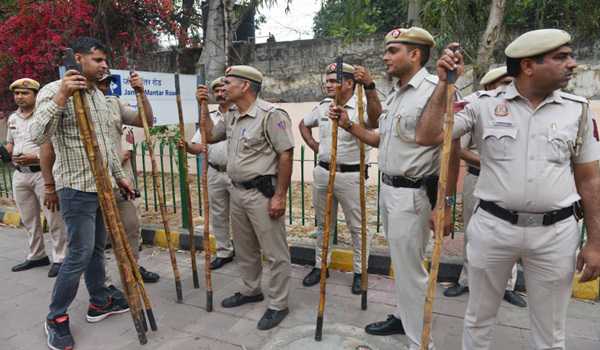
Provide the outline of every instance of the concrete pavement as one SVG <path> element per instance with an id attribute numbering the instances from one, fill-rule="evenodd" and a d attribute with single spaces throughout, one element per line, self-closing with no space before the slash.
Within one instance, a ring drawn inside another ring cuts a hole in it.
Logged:
<path id="1" fill-rule="evenodd" d="M 235 264 L 231 264 L 213 273 L 213 288 L 215 292 L 215 310 L 211 314 L 204 311 L 204 289 L 192 289 L 189 252 L 181 252 L 177 254 L 183 280 L 184 304 L 176 304 L 174 287 L 168 253 L 163 249 L 150 247 L 141 252 L 141 265 L 162 275 L 159 283 L 147 286 L 159 327 L 158 332 L 149 332 L 147 346 L 139 345 L 130 317 L 126 315 L 115 316 L 96 324 L 88 324 L 84 318 L 87 307 L 87 290 L 82 282 L 75 302 L 70 309 L 71 327 L 76 343 L 76 349 L 201 349 L 222 350 L 237 349 L 258 350 L 291 333 L 296 329 L 305 329 L 315 323 L 318 298 L 318 286 L 306 288 L 301 285 L 301 280 L 310 267 L 294 266 L 292 273 L 290 307 L 291 313 L 279 327 L 265 332 L 257 331 L 256 324 L 266 307 L 264 302 L 231 309 L 222 309 L 220 301 L 234 292 L 241 286 Z M 26 256 L 26 236 L 24 230 L 1 226 L 0 231 L 0 316 L 0 350 L 45 349 L 46 340 L 42 325 L 45 317 L 54 280 L 47 279 L 47 267 L 16 273 L 9 270 Z M 324 338 L 333 337 L 332 331 L 342 328 L 361 330 L 367 323 L 384 319 L 394 309 L 393 280 L 383 276 L 370 276 L 369 291 L 369 306 L 367 311 L 360 311 L 360 298 L 351 294 L 349 286 L 353 276 L 349 273 L 333 272 L 329 280 Z M 584 302 L 573 299 L 569 307 L 568 330 L 568 349 L 595 350 L 600 349 L 600 305 L 593 302 Z M 467 296 L 450 299 L 442 296 L 438 286 L 433 327 L 434 340 L 439 350 L 460 350 L 462 323 Z M 518 308 L 503 302 L 495 329 L 494 350 L 528 349 L 529 325 L 527 310 Z M 401 348 L 406 339 L 401 336 L 373 338 L 359 331 L 353 337 L 384 350 Z M 109 263 L 112 276 L 118 276 L 113 258 Z M 301 344 L 311 344 L 305 340 Z"/>

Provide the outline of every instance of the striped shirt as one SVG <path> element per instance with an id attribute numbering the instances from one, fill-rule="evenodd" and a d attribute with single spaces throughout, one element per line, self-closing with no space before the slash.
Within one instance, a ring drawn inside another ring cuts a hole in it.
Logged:
<path id="1" fill-rule="evenodd" d="M 30 127 L 30 131 L 33 141 L 40 145 L 50 140 L 54 148 L 56 155 L 53 172 L 57 190 L 64 188 L 69 188 L 85 192 L 97 192 L 95 180 L 82 142 L 76 120 L 72 98 L 69 99 L 65 107 L 59 107 L 53 100 L 54 96 L 58 93 L 61 82 L 60 80 L 48 84 L 41 89 L 37 96 L 36 107 Z M 104 161 L 108 161 L 108 168 L 115 180 L 126 178 L 115 150 L 115 146 L 110 136 L 113 121 L 105 97 L 99 89 L 95 88 L 87 91 L 83 94 L 89 105 L 91 118 L 98 140 L 101 155 Z"/>

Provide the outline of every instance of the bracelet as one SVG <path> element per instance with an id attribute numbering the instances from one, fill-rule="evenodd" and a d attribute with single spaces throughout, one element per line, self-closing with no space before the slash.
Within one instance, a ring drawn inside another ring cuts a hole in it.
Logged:
<path id="1" fill-rule="evenodd" d="M 347 127 L 343 127 L 344 130 L 347 131 L 348 131 L 353 127 L 354 123 L 352 120 L 350 120 L 348 125 Z"/>
<path id="2" fill-rule="evenodd" d="M 452 207 L 455 203 L 455 197 L 453 196 L 446 196 L 445 199 L 446 205 L 450 207 Z"/>

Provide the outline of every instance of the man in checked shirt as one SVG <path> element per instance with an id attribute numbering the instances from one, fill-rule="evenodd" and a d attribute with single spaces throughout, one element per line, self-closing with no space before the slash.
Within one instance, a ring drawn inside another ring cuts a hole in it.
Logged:
<path id="1" fill-rule="evenodd" d="M 95 38 L 80 37 L 72 45 L 76 61 L 81 65 L 81 73 L 70 69 L 63 79 L 48 84 L 39 92 L 36 102 L 36 108 L 30 130 L 34 142 L 41 144 L 51 139 L 56 155 L 53 173 L 60 207 L 68 232 L 68 251 L 55 283 L 45 327 L 48 338 L 48 346 L 52 349 L 73 349 L 74 342 L 70 332 L 67 310 L 76 295 L 82 273 L 90 296 L 90 303 L 86 318 L 88 322 L 98 322 L 113 314 L 128 312 L 129 306 L 124 298 L 111 298 L 109 289 L 105 287 L 104 250 L 106 239 L 106 232 L 99 203 L 95 182 L 77 126 L 72 98 L 74 91 L 80 91 L 90 106 L 90 117 L 95 128 L 102 157 L 108 164 L 113 179 L 113 187 L 117 186 L 132 196 L 133 189 L 122 167 L 110 134 L 113 123 L 107 101 L 96 85 L 100 77 L 107 73 L 107 49 Z"/>

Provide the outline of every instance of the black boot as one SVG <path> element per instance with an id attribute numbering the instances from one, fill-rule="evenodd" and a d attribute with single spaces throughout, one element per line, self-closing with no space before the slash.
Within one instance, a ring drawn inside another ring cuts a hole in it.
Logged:
<path id="1" fill-rule="evenodd" d="M 262 317 L 257 324 L 257 328 L 260 330 L 267 330 L 275 327 L 282 322 L 284 318 L 288 315 L 289 309 L 285 308 L 287 309 L 281 310 L 267 309 Z"/>
<path id="2" fill-rule="evenodd" d="M 233 255 L 232 257 L 228 257 L 224 258 L 220 257 L 217 257 L 211 262 L 210 267 L 211 270 L 215 270 L 220 268 L 224 266 L 224 265 L 233 261 Z"/>
<path id="3" fill-rule="evenodd" d="M 524 298 L 520 295 L 513 291 L 507 290 L 506 289 L 503 299 L 509 303 L 516 306 L 523 308 L 527 306 L 527 304 Z"/>
<path id="4" fill-rule="evenodd" d="M 353 295 L 354 294 L 357 295 L 361 294 L 361 274 L 357 273 L 354 273 L 354 276 L 351 290 Z"/>
<path id="5" fill-rule="evenodd" d="M 309 287 L 315 285 L 320 282 L 320 277 L 321 269 L 319 268 L 313 268 L 309 274 L 303 279 L 302 283 L 305 287 Z M 327 279 L 329 277 L 329 273 L 327 269 L 326 275 Z"/>
<path id="6" fill-rule="evenodd" d="M 387 321 L 382 321 L 373 323 L 366 326 L 365 329 L 366 333 L 373 335 L 381 335 L 383 336 L 397 334 L 405 334 L 405 332 L 401 320 L 396 318 L 392 315 L 388 315 Z"/>
<path id="7" fill-rule="evenodd" d="M 14 272 L 24 271 L 27 270 L 37 267 L 45 266 L 50 265 L 50 261 L 48 257 L 44 257 L 44 258 L 37 260 L 27 260 L 24 262 L 14 266 L 11 270 Z"/>
<path id="8" fill-rule="evenodd" d="M 446 289 L 443 294 L 447 297 L 457 297 L 463 294 L 468 292 L 469 290 L 468 286 L 461 286 L 461 285 L 457 283 L 457 284 L 453 286 Z"/>

